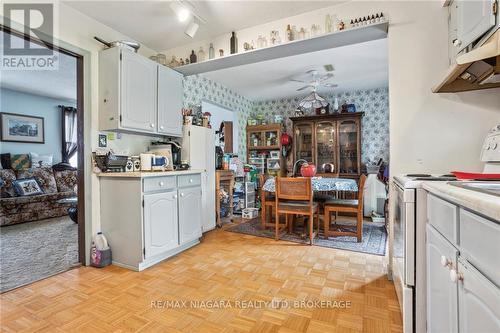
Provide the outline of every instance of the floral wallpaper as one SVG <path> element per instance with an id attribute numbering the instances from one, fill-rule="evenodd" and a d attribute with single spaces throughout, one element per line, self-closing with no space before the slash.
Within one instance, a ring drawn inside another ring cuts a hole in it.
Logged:
<path id="1" fill-rule="evenodd" d="M 301 97 L 296 97 L 267 101 L 252 101 L 226 87 L 225 86 L 200 75 L 184 77 L 184 103 L 185 107 L 200 105 L 204 99 L 238 113 L 238 120 L 236 125 L 239 129 L 238 147 L 242 158 L 246 158 L 246 131 L 247 119 L 261 113 L 269 121 L 276 115 L 282 115 L 285 119 L 287 131 L 291 133 L 291 122 L 288 118 L 293 115 Z M 387 163 L 389 159 L 389 120 L 388 87 L 383 87 L 369 90 L 363 90 L 327 95 L 322 95 L 332 106 L 336 96 L 340 106 L 345 102 L 355 104 L 357 110 L 365 113 L 362 119 L 362 164 L 382 157 Z"/>
<path id="2" fill-rule="evenodd" d="M 250 100 L 226 87 L 225 86 L 207 78 L 199 75 L 192 75 L 184 78 L 184 106 L 189 107 L 197 105 L 201 105 L 203 100 L 208 101 L 230 110 L 238 113 L 238 124 L 234 124 L 234 126 L 238 126 L 240 130 L 238 139 L 240 152 L 246 152 L 246 146 L 245 129 L 247 118 L 248 118 L 253 107 L 253 102 Z M 247 154 L 242 154 L 244 159 Z"/>
<path id="3" fill-rule="evenodd" d="M 387 87 L 368 90 L 363 90 L 327 95 L 322 95 L 332 106 L 336 96 L 340 106 L 345 102 L 355 104 L 357 112 L 364 112 L 364 116 L 362 119 L 362 163 L 366 164 L 368 161 L 377 159 L 381 157 L 387 162 L 389 161 L 389 114 L 388 91 Z M 282 115 L 285 119 L 286 128 L 288 133 L 291 133 L 291 128 L 292 124 L 288 117 L 294 116 L 295 111 L 298 104 L 302 97 L 294 97 L 268 101 L 258 101 L 253 103 L 253 107 L 249 116 L 254 116 L 262 113 L 267 121 L 272 121 L 273 115 Z M 243 131 L 245 124 L 243 123 Z"/>

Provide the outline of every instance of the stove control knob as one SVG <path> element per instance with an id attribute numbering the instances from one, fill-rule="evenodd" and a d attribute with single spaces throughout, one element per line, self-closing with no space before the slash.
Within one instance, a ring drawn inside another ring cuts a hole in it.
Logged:
<path id="1" fill-rule="evenodd" d="M 495 150 L 497 147 L 497 143 L 496 142 L 492 142 L 491 147 L 491 149 Z"/>

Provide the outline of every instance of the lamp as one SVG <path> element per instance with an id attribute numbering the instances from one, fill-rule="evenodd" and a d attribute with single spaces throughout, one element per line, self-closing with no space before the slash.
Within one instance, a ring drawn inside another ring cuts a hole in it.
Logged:
<path id="1" fill-rule="evenodd" d="M 315 88 L 312 93 L 304 98 L 299 102 L 299 107 L 306 109 L 326 107 L 329 103 L 323 98 L 317 94 Z"/>
<path id="2" fill-rule="evenodd" d="M 188 25 L 186 28 L 186 30 L 184 32 L 186 35 L 192 38 L 193 38 L 197 31 L 199 27 L 199 24 L 195 22 L 194 18 Z"/>
<path id="3" fill-rule="evenodd" d="M 185 22 L 191 15 L 191 11 L 180 3 L 181 2 L 174 1 L 172 3 L 171 1 L 170 7 L 174 12 L 177 16 L 178 20 L 181 22 Z"/>

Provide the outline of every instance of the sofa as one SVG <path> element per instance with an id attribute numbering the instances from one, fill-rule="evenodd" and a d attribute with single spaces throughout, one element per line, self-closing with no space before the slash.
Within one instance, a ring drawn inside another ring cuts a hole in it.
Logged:
<path id="1" fill-rule="evenodd" d="M 60 203 L 59 200 L 76 196 L 77 172 L 75 169 L 60 170 L 49 167 L 34 168 L 17 170 L 11 169 L 0 169 L 0 226 L 5 226 L 44 219 L 68 215 L 67 210 L 73 205 L 69 203 Z M 28 196 L 19 196 L 16 192 L 13 185 L 14 180 L 34 178 L 38 184 L 42 193 Z"/>

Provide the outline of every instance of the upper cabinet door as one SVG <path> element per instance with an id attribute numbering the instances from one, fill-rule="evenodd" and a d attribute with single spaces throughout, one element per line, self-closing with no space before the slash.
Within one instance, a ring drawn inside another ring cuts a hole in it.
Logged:
<path id="1" fill-rule="evenodd" d="M 157 124 L 156 122 L 157 84 L 157 64 L 150 60 L 129 50 L 122 50 L 121 71 L 121 127 L 125 129 L 137 130 L 151 132 L 155 132 Z"/>
<path id="2" fill-rule="evenodd" d="M 178 246 L 178 226 L 177 193 L 175 190 L 168 192 L 144 195 L 144 234 L 145 258 L 149 258 L 156 255 L 172 249 Z"/>
<path id="3" fill-rule="evenodd" d="M 182 136 L 182 117 L 181 110 L 183 106 L 183 75 L 165 66 L 158 65 L 158 132 L 174 136 Z"/>
<path id="4" fill-rule="evenodd" d="M 454 44 L 458 49 L 459 51 L 466 47 L 479 38 L 495 25 L 494 1 L 490 0 L 470 0 L 468 1 L 455 1 L 452 5 L 457 6 L 457 39 Z"/>

